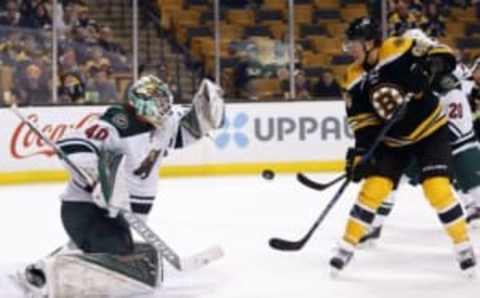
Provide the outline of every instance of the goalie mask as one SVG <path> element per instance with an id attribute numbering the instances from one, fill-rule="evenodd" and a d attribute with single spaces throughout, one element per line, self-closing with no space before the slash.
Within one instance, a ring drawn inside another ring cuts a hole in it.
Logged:
<path id="1" fill-rule="evenodd" d="M 137 115 L 143 118 L 156 127 L 160 127 L 171 114 L 172 112 L 173 96 L 167 85 L 157 77 L 150 75 L 141 78 L 131 86 L 128 92 L 128 104 L 133 107 Z"/>

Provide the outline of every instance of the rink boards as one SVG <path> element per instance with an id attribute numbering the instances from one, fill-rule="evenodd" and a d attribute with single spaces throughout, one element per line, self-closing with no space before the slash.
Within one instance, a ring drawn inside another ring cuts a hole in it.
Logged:
<path id="1" fill-rule="evenodd" d="M 253 103 L 247 104 L 227 104 L 226 126 L 205 139 L 187 148 L 170 152 L 169 156 L 164 159 L 161 176 L 181 176 L 258 174 L 264 169 L 272 169 L 279 172 L 314 171 L 336 171 L 342 169 L 345 150 L 352 142 L 352 135 L 348 128 L 343 101 L 338 101 L 324 102 Z M 24 183 L 66 180 L 66 174 L 51 150 L 7 109 L 0 109 L 0 116 L 2 120 L 1 133 L 1 158 L 0 183 Z M 106 106 L 83 106 L 79 107 L 38 107 L 24 108 L 20 110 L 52 140 L 57 140 L 70 130 L 88 127 L 97 116 L 105 110 Z"/>

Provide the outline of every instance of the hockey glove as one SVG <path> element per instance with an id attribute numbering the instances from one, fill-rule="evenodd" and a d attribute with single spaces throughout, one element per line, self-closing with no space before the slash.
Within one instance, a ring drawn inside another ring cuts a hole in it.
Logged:
<path id="1" fill-rule="evenodd" d="M 363 156 L 366 152 L 366 150 L 362 148 L 355 148 L 351 147 L 347 150 L 346 161 L 346 173 L 348 178 L 354 182 L 360 182 L 367 174 L 369 164 L 370 166 L 370 161 L 364 162 L 362 160 Z"/>

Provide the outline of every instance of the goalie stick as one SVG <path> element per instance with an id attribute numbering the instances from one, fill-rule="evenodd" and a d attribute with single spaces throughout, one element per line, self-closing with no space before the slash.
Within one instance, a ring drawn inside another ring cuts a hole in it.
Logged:
<path id="1" fill-rule="evenodd" d="M 201 252 L 186 258 L 180 258 L 178 254 L 172 249 L 140 218 L 128 210 L 117 208 L 119 212 L 136 232 L 148 243 L 152 245 L 174 268 L 180 271 L 187 271 L 197 269 L 206 265 L 220 258 L 224 255 L 223 250 L 218 246 L 211 247 Z M 41 131 L 22 114 L 14 103 L 10 106 L 11 111 L 35 133 L 39 137 L 54 150 L 58 157 L 61 159 L 79 175 L 90 187 L 96 183 L 85 171 L 75 165 L 61 149 L 44 135 Z"/>
<path id="2" fill-rule="evenodd" d="M 308 241 L 341 196 L 351 181 L 348 177 L 347 177 L 338 190 L 314 223 L 306 234 L 298 241 L 292 241 L 279 238 L 273 238 L 269 240 L 269 245 L 274 249 L 285 251 L 296 251 L 302 249 Z M 390 119 L 381 130 L 369 150 L 362 158 L 361 162 L 363 163 L 368 161 L 372 156 L 375 150 L 382 141 L 387 133 L 394 124 L 403 114 L 407 106 L 407 103 L 405 103 L 399 106 Z"/>

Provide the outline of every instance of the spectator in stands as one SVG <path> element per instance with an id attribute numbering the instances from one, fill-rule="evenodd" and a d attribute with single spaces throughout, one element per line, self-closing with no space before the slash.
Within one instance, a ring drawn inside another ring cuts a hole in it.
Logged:
<path id="1" fill-rule="evenodd" d="M 311 98 L 310 93 L 310 83 L 307 79 L 304 72 L 302 71 L 297 71 L 297 73 L 295 77 L 296 99 L 305 100 L 305 99 L 309 99 Z"/>
<path id="2" fill-rule="evenodd" d="M 180 91 L 177 85 L 174 80 L 173 76 L 170 70 L 166 64 L 161 64 L 158 68 L 158 72 L 157 76 L 164 82 L 168 85 L 171 91 L 174 96 L 174 98 L 176 98 L 180 95 L 179 92 Z"/>
<path id="3" fill-rule="evenodd" d="M 91 67 L 88 65 L 94 65 L 98 66 L 102 65 L 107 67 L 111 70 L 112 63 L 111 62 L 104 54 L 104 52 L 101 47 L 97 46 L 96 46 L 89 48 L 88 53 L 89 59 L 87 63 L 87 68 Z"/>
<path id="4" fill-rule="evenodd" d="M 61 73 L 79 73 L 80 69 L 79 65 L 77 61 L 76 52 L 74 48 L 68 48 L 64 51 L 63 55 L 60 56 L 59 61 L 59 68 Z"/>
<path id="5" fill-rule="evenodd" d="M 338 83 L 333 74 L 332 71 L 327 69 L 322 75 L 318 81 L 313 88 L 313 95 L 316 97 L 330 97 L 328 98 L 336 99 L 341 96 L 341 88 Z"/>
<path id="6" fill-rule="evenodd" d="M 94 65 L 90 68 L 90 72 L 92 77 L 87 83 L 86 92 L 87 96 L 86 97 L 87 101 L 91 101 L 96 102 L 96 101 L 105 102 L 114 102 L 118 101 L 118 97 L 115 85 L 110 78 L 110 65 L 105 63 L 99 65 L 101 66 Z"/>
<path id="7" fill-rule="evenodd" d="M 112 68 L 114 72 L 122 72 L 129 71 L 129 67 L 128 62 L 125 51 L 120 44 L 113 40 L 113 34 L 111 28 L 107 26 L 102 26 L 99 32 L 98 44 L 103 50 L 105 56 L 111 60 L 112 64 Z"/>
<path id="8" fill-rule="evenodd" d="M 25 80 L 17 80 L 13 89 L 12 93 L 15 97 L 16 103 L 23 105 L 40 104 L 44 104 L 50 102 L 51 94 L 46 80 L 42 80 L 42 73 L 40 68 L 34 64 L 30 64 L 26 69 Z"/>
<path id="9" fill-rule="evenodd" d="M 4 33 L 7 37 L 0 45 L 0 55 L 2 64 L 10 66 L 16 66 L 17 58 L 22 50 L 21 45 L 21 36 L 20 32 L 16 31 L 8 31 Z"/>
<path id="10" fill-rule="evenodd" d="M 76 54 L 79 64 L 84 64 L 88 61 L 91 52 L 91 48 L 97 45 L 96 41 L 92 38 L 88 29 L 80 26 L 75 26 L 73 30 L 73 34 L 72 39 L 67 42 L 67 44 L 75 49 Z"/>
<path id="11" fill-rule="evenodd" d="M 303 71 L 297 70 L 295 76 L 295 99 L 310 99 L 310 95 L 309 90 L 310 89 L 309 82 L 306 77 Z M 289 99 L 293 99 L 290 90 L 290 86 L 289 71 L 285 68 L 283 68 L 278 71 L 278 77 L 280 81 L 280 85 L 284 99 L 288 100 Z"/>
<path id="12" fill-rule="evenodd" d="M 24 21 L 18 7 L 17 1 L 13 0 L 9 0 L 6 4 L 6 11 L 0 15 L 0 25 L 3 26 L 13 26 L 11 27 L 19 26 L 19 27 L 23 26 Z"/>
<path id="13" fill-rule="evenodd" d="M 47 10 L 46 6 L 42 3 L 34 7 L 34 12 L 28 16 L 26 22 L 26 26 L 33 28 L 46 29 L 50 28 L 52 25 L 52 19 Z"/>
<path id="14" fill-rule="evenodd" d="M 245 51 L 239 51 L 239 62 L 236 66 L 234 70 L 234 82 L 237 89 L 236 93 L 238 97 L 243 98 L 248 98 L 252 100 L 256 100 L 258 98 L 255 94 L 255 79 L 262 76 L 262 66 L 258 60 L 258 49 L 255 44 L 248 44 Z"/>
<path id="15" fill-rule="evenodd" d="M 22 0 L 20 6 L 20 12 L 22 15 L 23 16 L 28 19 L 33 15 L 35 14 L 35 8 L 39 5 L 43 4 L 44 0 Z"/>
<path id="16" fill-rule="evenodd" d="M 75 25 L 78 21 L 77 15 L 76 4 L 71 2 L 69 3 L 64 4 L 63 8 L 63 12 L 61 20 L 59 20 L 58 25 L 58 30 L 62 39 L 66 38 L 66 35 L 71 33 L 72 30 Z"/>
<path id="17" fill-rule="evenodd" d="M 29 59 L 30 63 L 35 65 L 39 67 L 41 71 L 42 75 L 45 80 L 51 79 L 52 73 L 51 61 L 49 53 L 48 53 L 37 48 L 34 48 L 29 54 Z"/>
<path id="18" fill-rule="evenodd" d="M 103 26 L 100 28 L 99 35 L 98 44 L 104 51 L 114 53 L 119 53 L 123 55 L 125 52 L 119 43 L 114 42 L 113 39 L 113 34 L 111 28 L 108 26 Z"/>
<path id="19" fill-rule="evenodd" d="M 72 72 L 66 74 L 62 76 L 61 75 L 58 93 L 58 98 L 61 103 L 76 103 L 80 104 L 85 102 L 85 85 L 82 80 L 80 74 Z"/>
<path id="20" fill-rule="evenodd" d="M 97 28 L 97 24 L 94 20 L 89 17 L 89 9 L 87 5 L 83 3 L 80 3 L 77 8 L 78 13 L 77 26 L 85 28 L 92 27 L 96 29 Z"/>
<path id="21" fill-rule="evenodd" d="M 393 11 L 388 18 L 389 28 L 389 35 L 401 36 L 406 30 L 414 28 L 423 28 L 427 20 L 422 14 L 415 13 L 410 10 L 408 0 L 397 0 L 393 2 L 395 6 Z"/>
<path id="22" fill-rule="evenodd" d="M 290 89 L 289 72 L 287 68 L 282 68 L 278 70 L 277 75 L 278 79 L 280 82 L 280 86 L 283 98 L 286 99 L 290 99 L 290 92 L 289 94 Z"/>
<path id="23" fill-rule="evenodd" d="M 428 36 L 435 37 L 445 36 L 445 20 L 443 16 L 441 16 L 437 8 L 437 4 L 433 2 L 431 2 L 426 5 L 426 13 L 427 21 L 425 24 L 425 28 L 424 28 Z"/>

